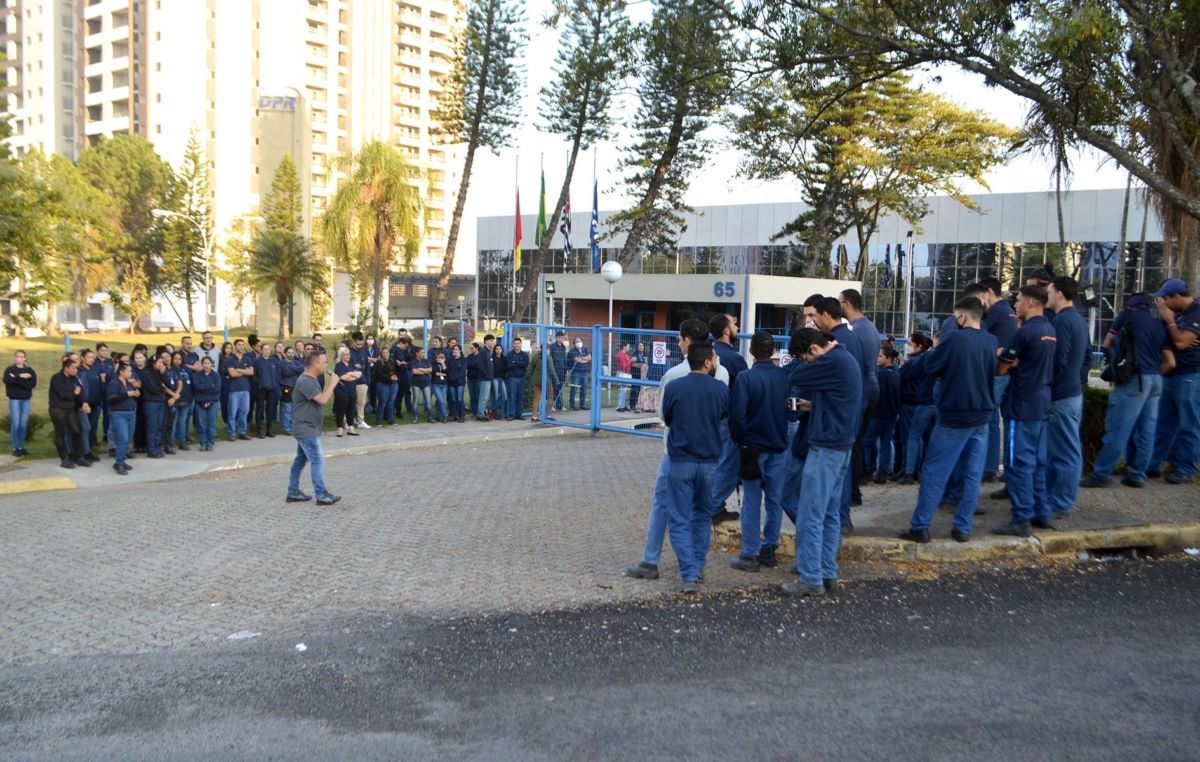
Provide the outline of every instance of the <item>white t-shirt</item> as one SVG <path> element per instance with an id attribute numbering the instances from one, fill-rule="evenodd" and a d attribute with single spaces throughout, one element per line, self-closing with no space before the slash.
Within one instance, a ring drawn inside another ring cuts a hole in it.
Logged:
<path id="1" fill-rule="evenodd" d="M 661 401 L 663 391 L 668 383 L 684 376 L 692 372 L 688 363 L 685 358 L 685 360 L 668 370 L 660 380 L 659 393 Z M 720 364 L 719 358 L 714 354 L 714 359 L 717 365 L 715 373 L 715 378 L 723 383 L 727 386 L 729 385 L 729 374 Z M 667 437 L 669 436 L 669 427 L 664 426 L 664 454 L 666 454 Z"/>

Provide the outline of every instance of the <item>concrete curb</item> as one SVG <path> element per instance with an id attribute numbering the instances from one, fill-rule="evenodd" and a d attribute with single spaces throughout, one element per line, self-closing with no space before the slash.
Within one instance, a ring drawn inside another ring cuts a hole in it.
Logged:
<path id="1" fill-rule="evenodd" d="M 1099 530 L 1056 531 L 1039 533 L 1029 538 L 1006 538 L 986 536 L 962 544 L 951 540 L 934 540 L 927 545 L 886 538 L 853 536 L 843 538 L 839 560 L 944 563 L 982 563 L 1017 559 L 1074 557 L 1081 551 L 1096 551 L 1131 548 L 1145 549 L 1155 553 L 1177 552 L 1186 547 L 1200 547 L 1200 524 L 1152 524 L 1139 526 Z M 724 545 L 741 545 L 740 525 L 734 521 L 716 525 L 713 530 L 713 543 Z M 780 537 L 779 555 L 795 557 L 795 536 L 786 534 Z"/>
<path id="2" fill-rule="evenodd" d="M 0 495 L 9 495 L 48 491 L 77 489 L 78 485 L 71 479 L 65 476 L 35 478 L 0 482 Z"/>
<path id="3" fill-rule="evenodd" d="M 578 433 L 578 430 L 562 427 L 539 427 L 538 429 L 519 432 L 499 432 L 491 434 L 474 434 L 458 436 L 450 436 L 422 441 L 394 442 L 335 449 L 325 452 L 325 459 L 340 457 L 433 447 L 474 444 L 506 441 L 564 435 L 568 433 Z M 208 465 L 204 472 L 214 472 L 252 468 L 293 463 L 295 453 L 286 453 L 216 461 Z"/>

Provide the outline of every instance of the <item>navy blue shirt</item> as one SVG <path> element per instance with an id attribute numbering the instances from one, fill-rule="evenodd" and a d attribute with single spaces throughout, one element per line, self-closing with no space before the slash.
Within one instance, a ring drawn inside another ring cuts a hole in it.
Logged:
<path id="1" fill-rule="evenodd" d="M 690 372 L 684 376 L 669 383 L 663 393 L 660 402 L 660 415 L 670 431 L 667 441 L 668 458 L 673 462 L 715 463 L 719 460 L 722 448 L 721 424 L 728 416 L 729 391 L 725 384 L 706 374 Z"/>
<path id="2" fill-rule="evenodd" d="M 775 454 L 784 452 L 788 446 L 787 431 L 787 401 L 790 385 L 788 370 L 775 365 L 769 360 L 759 361 L 738 376 L 738 381 L 732 384 L 729 393 L 729 433 L 735 443 L 757 449 L 763 452 Z"/>
<path id="3" fill-rule="evenodd" d="M 799 361 L 791 364 L 790 383 L 802 391 L 802 396 L 812 402 L 807 431 L 809 446 L 847 451 L 853 446 L 861 426 L 862 375 L 861 366 L 851 352 L 840 344 L 810 363 Z"/>
<path id="4" fill-rule="evenodd" d="M 214 370 L 207 375 L 202 371 L 192 373 L 192 385 L 195 402 L 215 402 L 219 400 L 220 392 L 220 375 Z"/>
<path id="5" fill-rule="evenodd" d="M 369 381 L 370 360 L 371 356 L 369 351 L 365 344 L 359 349 L 355 349 L 352 345 L 349 349 L 350 355 L 350 364 L 352 369 L 363 373 L 354 385 L 367 385 Z"/>
<path id="6" fill-rule="evenodd" d="M 529 356 L 525 351 L 511 351 L 505 356 L 508 378 L 525 378 L 527 369 L 529 362 Z"/>
<path id="7" fill-rule="evenodd" d="M 1113 322 L 1109 332 L 1114 338 L 1127 323 L 1135 341 L 1138 360 L 1139 372 L 1144 375 L 1157 375 L 1161 374 L 1162 349 L 1166 348 L 1174 351 L 1164 323 L 1149 312 L 1148 304 L 1142 304 L 1138 306 L 1127 307 L 1118 314 Z"/>
<path id="8" fill-rule="evenodd" d="M 190 404 L 193 402 L 194 396 L 192 381 L 193 372 L 185 366 L 175 370 L 181 383 L 181 387 L 179 403 Z"/>
<path id="9" fill-rule="evenodd" d="M 1054 328 L 1044 316 L 1036 316 L 1025 321 L 1018 330 L 1000 358 L 1001 363 L 1019 362 L 1010 373 L 1012 379 L 1005 398 L 1004 413 L 1006 419 L 1025 421 L 1047 420 L 1050 416 L 1052 404 L 1051 396 L 1056 350 L 1056 340 Z"/>
<path id="10" fill-rule="evenodd" d="M 264 390 L 269 391 L 277 390 L 280 385 L 280 375 L 278 363 L 274 356 L 267 358 L 259 356 L 254 360 L 255 376 L 259 387 Z"/>
<path id="11" fill-rule="evenodd" d="M 239 362 L 236 354 L 232 354 L 225 358 L 225 368 L 248 369 L 253 368 L 254 363 L 253 358 L 250 354 L 244 354 Z M 249 392 L 251 384 L 249 376 L 243 376 L 237 377 L 229 376 L 230 386 L 230 392 Z"/>
<path id="12" fill-rule="evenodd" d="M 129 392 L 136 391 L 131 378 L 127 385 L 115 377 L 106 384 L 106 394 L 110 411 L 127 411 L 132 412 L 136 410 L 137 398 L 128 396 Z"/>
<path id="13" fill-rule="evenodd" d="M 1090 372 L 1092 348 L 1087 323 L 1074 306 L 1070 306 L 1055 314 L 1052 323 L 1056 337 L 1056 351 L 1054 377 L 1052 388 L 1052 401 L 1064 400 L 1082 395 Z"/>
<path id="14" fill-rule="evenodd" d="M 357 381 L 345 381 L 339 380 L 335 388 L 335 394 L 341 396 L 346 396 L 357 397 Z M 334 370 L 334 374 L 339 377 L 357 370 L 352 363 L 342 362 L 336 362 Z"/>
<path id="15" fill-rule="evenodd" d="M 877 375 L 878 369 L 877 360 L 881 346 L 881 342 L 879 332 L 867 318 L 863 316 L 851 322 L 850 327 L 861 342 L 863 359 L 868 363 L 868 375 L 864 377 L 865 384 L 864 389 L 879 389 Z"/>
<path id="16" fill-rule="evenodd" d="M 448 375 L 448 386 L 464 386 L 466 381 L 468 358 L 461 356 L 457 358 L 451 357 L 447 359 Z"/>
<path id="17" fill-rule="evenodd" d="M 950 333 L 958 329 L 958 327 L 956 316 L 952 314 L 943 321 L 939 330 L 939 341 Z"/>
<path id="18" fill-rule="evenodd" d="M 890 420 L 898 417 L 900 410 L 900 374 L 892 364 L 884 368 L 878 370 L 879 398 L 872 417 L 881 420 Z"/>
<path id="19" fill-rule="evenodd" d="M 731 345 L 722 341 L 714 341 L 713 347 L 722 367 L 724 367 L 729 375 L 729 385 L 731 390 L 736 382 L 738 374 L 747 370 L 748 365 L 744 357 Z"/>
<path id="20" fill-rule="evenodd" d="M 83 389 L 82 395 L 85 401 L 94 408 L 102 403 L 105 392 L 104 385 L 100 379 L 102 370 L 98 363 L 94 363 L 90 369 L 83 367 L 82 363 L 78 366 L 79 370 L 77 377 Z"/>
<path id="21" fill-rule="evenodd" d="M 293 388 L 298 380 L 299 376 L 303 373 L 305 365 L 305 360 L 299 357 L 290 360 L 285 359 L 279 362 L 280 383 L 282 387 Z"/>
<path id="22" fill-rule="evenodd" d="M 448 363 L 444 357 L 440 363 L 436 360 L 429 364 L 433 371 L 432 375 L 430 376 L 431 384 L 442 386 L 447 385 L 449 372 Z"/>
<path id="23" fill-rule="evenodd" d="M 929 353 L 924 365 L 928 377 L 942 379 L 940 395 L 937 401 L 938 423 L 949 428 L 971 428 L 987 424 L 991 419 L 995 407 L 993 389 L 997 365 L 997 339 L 989 333 L 975 328 L 958 328 L 944 337 L 936 348 Z"/>
<path id="24" fill-rule="evenodd" d="M 830 332 L 838 344 L 846 349 L 858 364 L 860 371 L 860 390 L 865 390 L 868 386 L 868 378 L 870 371 L 870 367 L 874 367 L 877 357 L 872 357 L 868 362 L 865 357 L 862 343 L 857 334 L 845 323 L 840 323 Z M 860 410 L 865 408 L 866 402 L 865 397 L 860 400 Z"/>
<path id="25" fill-rule="evenodd" d="M 911 406 L 918 405 L 919 394 L 924 375 L 923 364 L 928 351 L 911 355 L 899 369 L 900 387 L 900 405 Z"/>
<path id="26" fill-rule="evenodd" d="M 578 349 L 572 348 L 567 354 L 567 362 L 571 376 L 578 378 L 584 376 L 588 373 L 591 364 L 590 360 L 585 361 L 580 358 L 590 357 L 590 353 L 585 346 Z"/>
<path id="27" fill-rule="evenodd" d="M 1001 300 L 989 307 L 982 321 L 983 328 L 997 338 L 999 346 L 1004 347 L 1008 346 L 1017 330 L 1018 326 L 1016 315 L 1011 305 L 1006 300 Z"/>
<path id="28" fill-rule="evenodd" d="M 491 381 L 495 378 L 494 360 L 492 350 L 488 349 L 485 344 L 474 357 L 474 364 L 477 371 L 477 377 L 479 381 Z M 410 363 L 410 368 L 415 366 L 415 364 Z"/>
<path id="29" fill-rule="evenodd" d="M 1176 367 L 1169 375 L 1174 376 L 1188 375 L 1200 372 L 1200 341 L 1187 350 L 1175 349 Z M 1175 324 L 1184 332 L 1200 336 L 1200 299 L 1194 299 L 1189 308 L 1176 317 Z"/>
<path id="30" fill-rule="evenodd" d="M 432 374 L 414 374 L 412 378 L 411 384 L 413 388 L 422 388 L 429 387 L 432 382 Z M 432 368 L 431 362 L 427 359 L 414 359 L 410 364 L 410 369 L 414 370 Z"/>

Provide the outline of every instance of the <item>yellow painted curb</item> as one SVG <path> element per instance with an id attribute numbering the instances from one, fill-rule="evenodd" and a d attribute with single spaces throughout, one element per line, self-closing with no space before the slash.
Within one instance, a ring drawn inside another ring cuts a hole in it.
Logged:
<path id="1" fill-rule="evenodd" d="M 923 544 L 888 538 L 851 536 L 843 538 L 839 560 L 950 563 L 981 563 L 1022 558 L 1075 556 L 1080 550 L 1097 550 L 1123 548 L 1147 548 L 1160 553 L 1177 552 L 1183 548 L 1200 546 L 1200 524 L 1161 524 L 1098 530 L 1040 532 L 1029 538 L 1007 538 L 983 536 L 966 543 L 938 540 Z M 741 546 L 740 523 L 726 522 L 713 527 L 713 544 Z M 783 534 L 780 539 L 779 555 L 795 557 L 794 535 Z"/>
<path id="2" fill-rule="evenodd" d="M 61 476 L 18 480 L 4 482 L 0 481 L 0 495 L 16 495 L 34 492 L 75 489 L 79 487 L 70 477 Z"/>

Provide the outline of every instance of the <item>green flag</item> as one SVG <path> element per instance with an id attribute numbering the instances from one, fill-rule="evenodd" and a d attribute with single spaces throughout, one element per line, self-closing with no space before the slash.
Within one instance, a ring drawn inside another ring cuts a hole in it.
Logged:
<path id="1" fill-rule="evenodd" d="M 545 178 L 543 169 L 541 177 L 541 189 L 539 205 L 539 213 L 536 225 L 535 236 L 535 240 L 540 248 L 547 234 L 546 195 Z"/>

